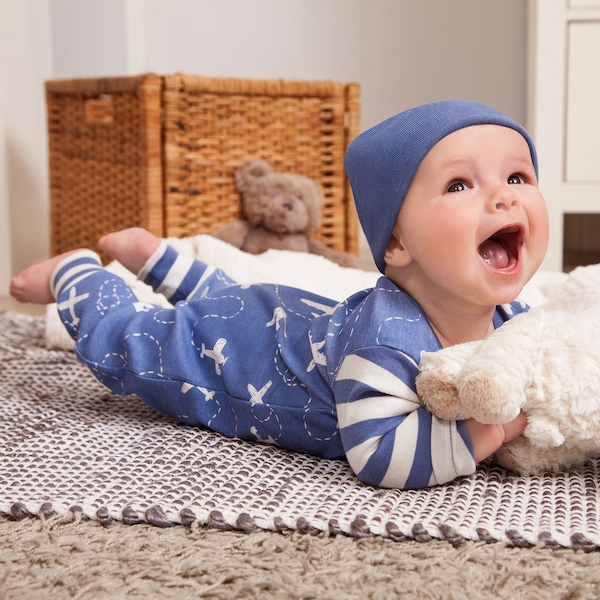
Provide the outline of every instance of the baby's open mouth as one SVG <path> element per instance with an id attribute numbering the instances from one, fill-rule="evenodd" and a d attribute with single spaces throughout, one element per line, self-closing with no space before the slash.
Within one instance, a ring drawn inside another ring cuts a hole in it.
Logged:
<path id="1" fill-rule="evenodd" d="M 486 240 L 479 246 L 478 251 L 483 261 L 496 269 L 506 269 L 515 265 L 518 259 L 520 249 L 523 237 L 521 228 L 517 226 L 510 226 L 500 230 Z"/>

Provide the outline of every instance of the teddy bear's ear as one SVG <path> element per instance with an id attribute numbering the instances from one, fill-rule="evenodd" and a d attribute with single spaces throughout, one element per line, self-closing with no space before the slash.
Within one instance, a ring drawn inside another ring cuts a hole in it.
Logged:
<path id="1" fill-rule="evenodd" d="M 273 172 L 273 168 L 267 161 L 260 159 L 252 159 L 242 164 L 235 173 L 235 182 L 237 187 L 240 192 L 244 192 L 257 180 Z"/>

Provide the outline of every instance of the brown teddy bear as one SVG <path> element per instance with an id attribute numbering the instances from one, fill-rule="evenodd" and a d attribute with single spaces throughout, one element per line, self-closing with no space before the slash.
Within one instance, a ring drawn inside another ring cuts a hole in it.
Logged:
<path id="1" fill-rule="evenodd" d="M 323 200 L 323 191 L 316 182 L 299 174 L 276 172 L 269 163 L 261 159 L 252 159 L 241 165 L 235 173 L 236 186 L 241 195 L 245 219 L 236 220 L 222 227 L 213 233 L 214 236 L 252 254 L 260 254 L 269 249 L 290 250 L 321 255 L 345 267 L 358 267 L 358 258 L 349 253 L 333 249 L 321 242 L 310 237 L 319 225 Z"/>

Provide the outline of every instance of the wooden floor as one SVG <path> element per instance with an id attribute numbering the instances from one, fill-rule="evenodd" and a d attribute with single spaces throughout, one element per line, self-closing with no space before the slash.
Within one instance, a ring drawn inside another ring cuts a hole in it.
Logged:
<path id="1" fill-rule="evenodd" d="M 27 304 L 23 304 L 19 303 L 9 296 L 0 296 L 0 311 L 16 311 L 29 314 L 38 315 L 45 314 L 46 307 L 41 305 Z"/>

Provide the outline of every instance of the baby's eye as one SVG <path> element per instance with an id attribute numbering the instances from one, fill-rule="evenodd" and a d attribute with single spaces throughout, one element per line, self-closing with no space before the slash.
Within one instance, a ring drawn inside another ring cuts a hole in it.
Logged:
<path id="1" fill-rule="evenodd" d="M 512 174 L 508 179 L 508 183 L 511 184 L 524 184 L 526 181 L 524 177 L 518 174 Z"/>
<path id="2" fill-rule="evenodd" d="M 464 182 L 460 181 L 455 181 L 450 184 L 447 188 L 447 192 L 452 193 L 464 191 L 468 189 L 466 184 Z"/>

